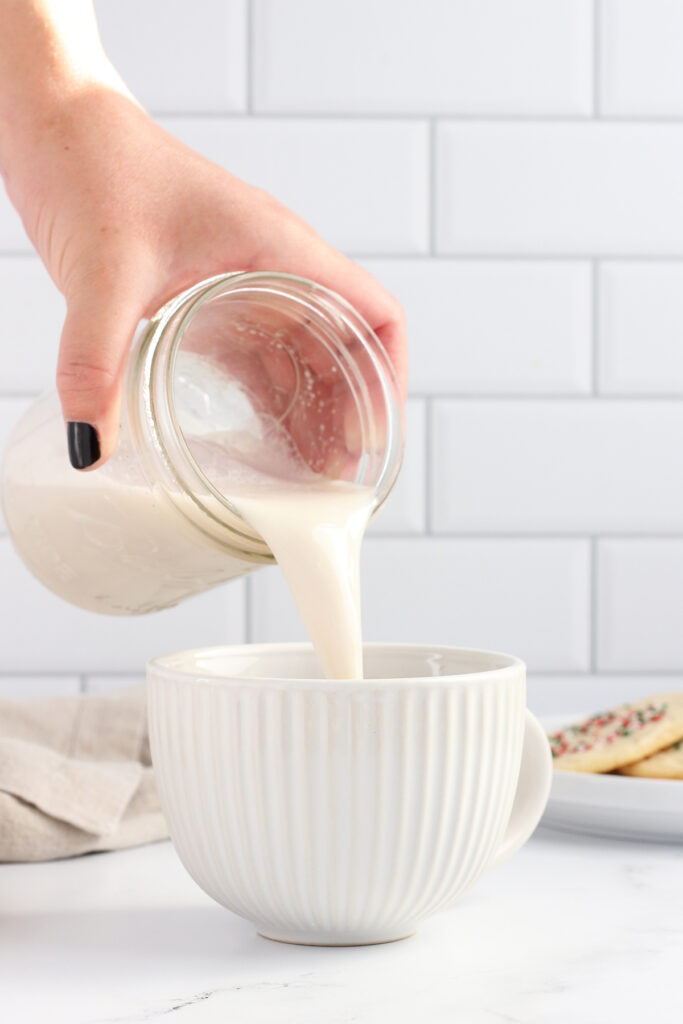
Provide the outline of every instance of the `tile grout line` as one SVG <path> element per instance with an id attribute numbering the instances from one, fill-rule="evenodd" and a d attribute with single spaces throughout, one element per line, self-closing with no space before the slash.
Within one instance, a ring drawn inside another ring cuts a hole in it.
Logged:
<path id="1" fill-rule="evenodd" d="M 589 263 L 596 259 L 618 263 L 668 263 L 683 264 L 683 247 L 680 253 L 654 253 L 574 252 L 535 252 L 523 253 L 505 250 L 497 251 L 440 251 L 433 254 L 426 252 L 405 252 L 345 250 L 345 256 L 358 261 L 369 260 L 396 261 L 413 261 L 427 264 L 431 262 L 446 263 L 485 263 L 489 262 L 538 264 L 567 263 L 572 264 Z"/>
<path id="2" fill-rule="evenodd" d="M 424 400 L 425 404 L 425 425 L 424 456 L 425 460 L 424 471 L 424 530 L 426 536 L 431 536 L 433 532 L 432 485 L 433 426 L 433 402 L 431 396 L 427 396 Z"/>
<path id="3" fill-rule="evenodd" d="M 39 668 L 30 669 L 18 669 L 4 668 L 0 669 L 0 678 L 10 678 L 14 677 L 18 678 L 39 677 L 60 679 L 76 677 L 79 681 L 79 685 L 90 676 L 113 676 L 134 675 L 134 673 L 122 673 L 112 672 L 102 669 L 82 672 L 77 669 L 65 670 Z"/>
<path id="4" fill-rule="evenodd" d="M 537 529 L 533 531 L 474 531 L 470 530 L 454 531 L 434 531 L 427 537 L 423 534 L 412 532 L 402 532 L 372 533 L 367 535 L 368 542 L 409 541 L 413 542 L 421 539 L 463 541 L 485 541 L 489 542 L 506 541 L 541 542 L 556 541 L 590 541 L 592 537 L 599 541 L 649 541 L 678 542 L 683 541 L 683 531 L 664 531 L 656 532 L 652 530 L 634 531 L 589 533 L 588 529 L 572 531 L 568 530 L 549 530 Z"/>
<path id="5" fill-rule="evenodd" d="M 553 669 L 533 668 L 529 670 L 529 676 L 565 677 L 577 680 L 590 678 L 594 676 L 608 678 L 647 676 L 669 678 L 683 678 L 683 664 L 679 669 L 637 668 L 590 670 L 579 672 L 572 668 L 562 669 Z M 79 681 L 92 677 L 103 676 L 118 680 L 139 680 L 141 672 L 128 672 L 90 671 L 85 673 L 36 670 L 17 670 L 1 669 L 0 680 L 14 678 L 18 679 L 35 677 L 49 679 L 57 679 L 78 677 Z"/>
<path id="6" fill-rule="evenodd" d="M 589 401 L 603 403 L 607 405 L 617 402 L 637 402 L 658 405 L 668 402 L 680 403 L 683 398 L 683 390 L 679 393 L 602 393 L 596 396 L 590 392 L 516 392 L 509 391 L 491 392 L 443 392 L 409 391 L 408 399 L 425 399 L 450 400 L 454 402 L 468 402 L 472 401 L 509 403 L 516 402 L 572 402 L 585 403 Z"/>
<path id="7" fill-rule="evenodd" d="M 591 299 L 592 304 L 591 315 L 591 370 L 592 374 L 591 393 L 592 397 L 599 397 L 601 384 L 600 379 L 600 362 L 599 358 L 600 334 L 599 318 L 600 314 L 600 260 L 594 259 L 591 265 L 591 288 L 592 292 Z"/>
<path id="8" fill-rule="evenodd" d="M 398 541 L 412 542 L 428 539 L 436 542 L 441 540 L 454 541 L 484 541 L 488 542 L 509 541 L 538 542 L 561 541 L 589 541 L 592 535 L 596 540 L 640 542 L 683 542 L 683 530 L 678 531 L 653 529 L 640 531 L 607 532 L 590 535 L 587 529 L 567 530 L 549 530 L 537 529 L 526 531 L 495 531 L 481 530 L 443 531 L 431 529 L 429 533 L 422 531 L 381 531 L 374 528 L 366 535 L 368 543 Z M 104 669 L 89 669 L 86 674 L 126 675 L 135 673 L 129 670 L 111 671 Z M 78 670 L 50 670 L 47 674 L 78 675 Z M 0 541 L 10 540 L 8 533 L 0 526 Z M 251 590 L 251 582 L 246 578 L 245 583 L 247 590 Z"/>
<path id="9" fill-rule="evenodd" d="M 413 542 L 422 539 L 435 542 L 442 541 L 470 543 L 520 543 L 535 544 L 587 542 L 591 539 L 586 530 L 569 531 L 565 530 L 524 532 L 502 531 L 491 532 L 466 530 L 459 532 L 434 530 L 429 535 L 411 534 L 370 534 L 367 541 L 378 542 L 398 541 Z M 683 540 L 683 532 L 660 532 L 645 531 L 641 532 L 594 534 L 596 541 L 634 543 L 653 543 L 680 544 Z"/>
<path id="10" fill-rule="evenodd" d="M 598 669 L 598 537 L 593 535 L 590 539 L 590 580 L 589 603 L 590 625 L 590 673 L 597 673 Z"/>
<path id="11" fill-rule="evenodd" d="M 141 671 L 126 670 L 112 671 L 99 670 L 97 671 L 88 671 L 83 674 L 86 681 L 91 678 L 98 677 L 105 677 L 119 680 L 128 679 L 139 679 L 140 677 Z"/>
<path id="12" fill-rule="evenodd" d="M 601 43 L 601 0 L 593 0 L 593 16 L 592 21 L 593 41 L 593 60 L 592 64 L 593 82 L 593 118 L 603 120 L 601 116 Z"/>
<path id="13" fill-rule="evenodd" d="M 245 116 L 249 117 L 253 116 L 253 11 L 252 0 L 247 0 L 245 14 L 246 20 L 245 24 L 246 68 L 246 88 L 245 93 L 246 107 Z"/>
<path id="14" fill-rule="evenodd" d="M 447 263 L 525 263 L 539 265 L 557 263 L 589 263 L 595 260 L 619 263 L 647 263 L 683 264 L 683 249 L 678 253 L 622 253 L 604 252 L 597 254 L 593 252 L 548 252 L 525 253 L 505 251 L 457 252 L 437 252 L 433 253 L 417 251 L 410 252 L 400 251 L 361 251 L 350 249 L 344 251 L 345 256 L 357 261 L 378 261 L 395 262 L 412 261 L 429 265 L 430 262 Z M 38 256 L 34 249 L 0 248 L 0 260 L 21 259 L 38 260 Z"/>
<path id="15" fill-rule="evenodd" d="M 429 148 L 428 207 L 429 257 L 435 257 L 437 249 L 437 153 L 437 118 L 431 117 L 429 121 Z"/>
<path id="16" fill-rule="evenodd" d="M 252 603 L 254 595 L 253 590 L 252 580 L 251 576 L 245 576 L 245 582 L 244 629 L 245 643 L 254 643 L 253 632 L 253 614 Z"/>
<path id="17" fill-rule="evenodd" d="M 633 678 L 638 678 L 644 676 L 655 678 L 674 678 L 681 679 L 683 675 L 683 666 L 679 669 L 651 669 L 647 668 L 631 669 L 613 669 L 594 672 L 588 671 L 578 673 L 574 670 L 565 671 L 561 669 L 546 670 L 539 668 L 528 669 L 529 678 L 541 676 L 551 678 L 569 678 L 575 681 L 585 680 L 596 677 L 600 679 Z"/>
<path id="18" fill-rule="evenodd" d="M 152 109 L 149 114 L 155 119 L 198 120 L 214 121 L 221 120 L 245 121 L 251 118 L 257 121 L 278 120 L 288 120 L 294 122 L 332 121 L 345 121 L 361 123 L 380 122 L 415 124 L 434 118 L 454 125 L 479 123 L 486 124 L 538 124 L 543 126 L 557 124 L 593 125 L 598 120 L 600 124 L 673 126 L 681 123 L 681 114 L 615 114 L 595 116 L 591 114 L 526 114 L 453 113 L 446 111 L 435 113 L 433 109 L 405 113 L 369 111 L 312 110 L 302 111 L 255 110 L 249 111 L 206 109 L 208 110 Z"/>

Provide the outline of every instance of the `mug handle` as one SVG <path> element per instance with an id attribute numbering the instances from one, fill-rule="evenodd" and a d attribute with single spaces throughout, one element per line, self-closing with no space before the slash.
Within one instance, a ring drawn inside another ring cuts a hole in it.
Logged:
<path id="1" fill-rule="evenodd" d="M 512 810 L 506 833 L 500 846 L 491 864 L 491 868 L 497 866 L 520 848 L 529 838 L 534 831 L 540 820 L 546 805 L 552 781 L 552 760 L 548 739 L 539 722 L 527 708 L 525 714 L 525 730 L 521 763 L 517 787 Z"/>

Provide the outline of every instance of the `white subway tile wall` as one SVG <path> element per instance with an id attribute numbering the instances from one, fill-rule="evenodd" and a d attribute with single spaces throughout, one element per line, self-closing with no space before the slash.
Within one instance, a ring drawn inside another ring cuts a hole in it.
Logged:
<path id="1" fill-rule="evenodd" d="M 411 367 L 406 464 L 395 492 L 372 526 L 364 555 L 364 625 L 369 640 L 417 640 L 508 648 L 529 662 L 529 703 L 541 713 L 581 710 L 680 686 L 683 675 L 683 489 L 678 457 L 683 427 L 683 122 L 683 71 L 678 42 L 683 30 L 682 5 L 662 0 L 432 0 L 399 7 L 388 0 L 351 0 L 342 6 L 307 0 L 148 0 L 97 3 L 104 45 L 148 110 L 183 141 L 292 206 L 328 240 L 361 262 L 403 302 L 408 315 Z M 148 619 L 104 619 L 66 606 L 32 579 L 0 537 L 0 694 L 51 693 L 132 685 L 150 654 L 206 643 L 301 638 L 303 631 L 278 569 L 268 569 Z M 0 274 L 4 335 L 0 358 L 0 444 L 32 394 L 50 386 L 64 305 L 35 256 L 9 200 L 0 195 Z"/>
<path id="2" fill-rule="evenodd" d="M 427 471 L 426 432 L 426 401 L 409 398 L 406 405 L 405 414 L 406 438 L 403 461 L 398 479 L 386 502 L 370 525 L 370 534 L 400 535 L 405 534 L 424 534 L 426 527 L 426 475 Z"/>
<path id="3" fill-rule="evenodd" d="M 434 402 L 431 465 L 433 522 L 435 533 L 472 532 L 500 533 L 508 530 L 521 533 L 622 533 L 677 530 L 683 522 L 683 473 L 679 472 L 678 438 L 683 438 L 683 403 L 672 401 L 615 400 L 599 402 L 548 400 L 484 400 L 458 401 L 440 399 Z"/>
<path id="4" fill-rule="evenodd" d="M 683 35 L 683 5 L 677 0 L 602 0 L 599 4 L 600 29 L 601 109 L 603 113 L 620 117 L 639 116 L 680 116 L 683 112 L 683 63 L 681 59 L 681 39 Z"/>
<path id="5" fill-rule="evenodd" d="M 0 399 L 0 453 L 3 452 L 13 429 L 20 418 L 29 407 L 32 400 L 28 398 L 9 397 Z M 2 506 L 0 503 L 0 535 L 4 534 L 5 527 Z M 0 576 L 0 591 L 5 583 Z"/>
<path id="6" fill-rule="evenodd" d="M 3 186 L 0 190 L 0 250 L 4 253 L 23 253 L 30 254 L 32 250 L 31 244 L 25 233 L 20 216 L 13 207 Z"/>
<path id="7" fill-rule="evenodd" d="M 527 662 L 530 670 L 575 672 L 586 671 L 590 668 L 590 543 L 584 540 L 468 539 L 406 538 L 367 539 L 364 547 L 362 571 L 364 637 L 369 641 L 390 641 L 436 643 L 514 651 Z M 258 573 L 252 580 L 250 615 L 254 640 L 263 642 L 306 638 L 281 573 L 274 567 Z"/>
<path id="8" fill-rule="evenodd" d="M 683 395 L 683 264 L 676 262 L 635 262 L 603 263 L 599 270 L 599 330 L 600 336 L 598 378 L 600 391 L 605 394 L 655 395 Z"/>
<path id="9" fill-rule="evenodd" d="M 436 211 L 437 251 L 441 254 L 641 255 L 654 254 L 683 257 L 683 204 L 674 201 L 683 173 L 683 124 L 616 123 L 595 119 L 584 122 L 457 123 L 449 120 L 437 126 Z"/>
<path id="10" fill-rule="evenodd" d="M 42 263 L 35 255 L 17 256 L 0 256 L 0 294 L 2 298 L 2 339 L 0 387 L 3 393 L 18 394 L 33 394 L 45 391 L 54 387 L 57 354 L 60 334 L 66 306 L 64 300 L 51 281 Z"/>
<path id="11" fill-rule="evenodd" d="M 590 262 L 488 261 L 462 261 L 447 259 L 362 260 L 363 265 L 388 289 L 400 297 L 407 316 L 410 335 L 410 390 L 422 394 L 588 394 L 592 386 L 592 270 Z"/>
<path id="12" fill-rule="evenodd" d="M 306 220 L 334 246 L 358 253 L 426 253 L 429 233 L 429 135 L 427 122 L 419 120 L 387 120 L 288 118 L 243 118 L 161 117 L 161 124 L 185 143 L 255 185 L 268 190 Z"/>
<path id="13" fill-rule="evenodd" d="M 347 0 L 342 4 L 327 4 L 314 0 L 254 0 L 254 109 L 259 112 L 360 112 L 442 114 L 590 114 L 592 103 L 592 0 L 517 0 L 512 4 L 500 0 L 426 0 L 399 8 L 394 0 Z"/>
<path id="14" fill-rule="evenodd" d="M 584 674 L 578 675 L 558 674 L 548 675 L 532 673 L 527 680 L 527 703 L 536 714 L 564 724 L 574 716 L 579 717 L 653 694 L 657 687 L 657 680 L 647 673 L 639 674 Z M 675 691 L 680 688 L 675 680 L 669 682 L 665 677 L 661 681 L 661 692 Z M 558 688 L 566 695 L 562 703 L 558 704 L 557 695 Z"/>
<path id="15" fill-rule="evenodd" d="M 13 699 L 22 698 L 38 698 L 48 696 L 73 696 L 79 694 L 83 689 L 83 685 L 80 675 L 13 675 L 1 674 L 0 679 L 0 697 Z"/>
<path id="16" fill-rule="evenodd" d="M 19 419 L 31 404 L 31 398 L 25 397 L 4 397 L 0 403 L 0 452 L 4 450 L 10 435 Z"/>
<path id="17" fill-rule="evenodd" d="M 82 677 L 84 682 L 84 687 L 88 693 L 103 693 L 110 692 L 114 690 L 125 690 L 130 688 L 143 686 L 145 674 L 143 668 L 136 673 L 128 675 L 86 675 Z"/>
<path id="18" fill-rule="evenodd" d="M 597 667 L 606 671 L 649 670 L 678 673 L 683 659 L 683 630 L 681 626 L 681 607 L 683 603 L 683 539 L 650 538 L 646 539 L 606 539 L 598 543 L 597 586 Z"/>
<path id="19" fill-rule="evenodd" d="M 244 112 L 247 104 L 247 26 L 248 0 L 142 0 L 96 0 L 95 7 L 101 34 L 109 56 L 130 88 L 142 104 L 153 113 L 170 112 Z"/>

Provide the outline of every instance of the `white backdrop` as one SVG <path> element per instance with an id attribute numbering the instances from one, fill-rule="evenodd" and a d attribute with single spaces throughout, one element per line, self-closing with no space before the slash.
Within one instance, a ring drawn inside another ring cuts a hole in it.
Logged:
<path id="1" fill-rule="evenodd" d="M 370 268 L 404 302 L 409 318 L 412 370 L 406 462 L 396 493 L 367 541 L 364 562 L 364 618 L 367 639 L 422 640 L 506 649 L 525 658 L 530 668 L 530 702 L 538 711 L 583 707 L 678 686 L 683 665 L 683 476 L 679 454 L 683 430 L 683 156 L 683 5 L 663 0 L 349 0 L 102 0 L 97 5 L 104 42 L 132 89 L 165 127 L 228 169 L 269 190 L 309 220 L 326 238 Z M 226 641 L 298 638 L 303 634 L 277 569 L 267 570 L 153 617 L 119 620 L 86 614 L 63 604 L 34 582 L 0 535 L 0 693 L 72 692 L 139 678 L 145 657 L 179 647 Z M 0 199 L 0 289 L 4 325 L 0 351 L 0 444 L 33 394 L 51 385 L 63 307 L 5 196 Z"/>

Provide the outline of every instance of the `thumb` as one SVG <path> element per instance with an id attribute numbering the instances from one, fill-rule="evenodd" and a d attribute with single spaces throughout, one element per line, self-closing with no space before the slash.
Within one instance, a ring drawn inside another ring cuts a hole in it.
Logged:
<path id="1" fill-rule="evenodd" d="M 68 452 L 71 463 L 76 469 L 84 470 L 100 466 L 113 453 L 118 434 L 123 378 L 129 349 L 137 325 L 143 314 L 144 304 L 126 290 L 122 292 L 110 287 L 103 291 L 93 289 L 67 296 L 67 313 L 61 337 L 56 380 L 67 430 Z"/>

